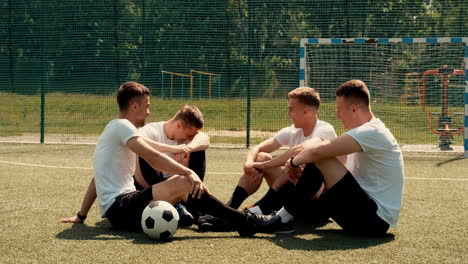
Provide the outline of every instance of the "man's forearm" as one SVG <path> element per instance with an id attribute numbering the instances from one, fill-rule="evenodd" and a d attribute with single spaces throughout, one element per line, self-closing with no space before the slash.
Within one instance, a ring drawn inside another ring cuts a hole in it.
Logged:
<path id="1" fill-rule="evenodd" d="M 94 176 L 90 183 L 83 199 L 81 207 L 79 213 L 80 211 L 80 215 L 85 216 L 87 216 L 93 204 L 97 197 Z"/>
<path id="2" fill-rule="evenodd" d="M 321 148 L 326 145 L 331 141 L 327 140 L 323 140 L 325 141 L 318 140 L 320 141 L 311 141 L 307 143 L 309 144 L 304 145 L 304 148 L 294 157 L 293 161 L 295 165 L 299 165 L 303 164 L 312 163 L 325 158 L 334 157 L 334 155 L 330 155 L 326 150 L 320 149 Z"/>
<path id="3" fill-rule="evenodd" d="M 197 133 L 190 143 L 187 144 L 187 145 L 192 151 L 193 152 L 200 151 L 208 149 L 208 148 L 210 144 L 210 137 L 204 133 L 200 132 L 198 133 Z"/>
<path id="4" fill-rule="evenodd" d="M 161 153 L 158 155 L 153 155 L 147 159 L 148 163 L 155 169 L 168 173 L 184 175 L 188 175 L 190 173 L 190 169 L 178 163 L 173 159 Z"/>
<path id="5" fill-rule="evenodd" d="M 298 145 L 294 147 L 289 149 L 289 150 L 274 158 L 264 163 L 264 167 L 267 168 L 271 168 L 284 166 L 286 162 L 289 158 L 293 157 L 300 153 L 303 149 L 302 145 Z"/>
<path id="6" fill-rule="evenodd" d="M 192 173 L 191 170 L 179 164 L 175 161 L 159 151 L 152 148 L 145 140 L 140 137 L 134 137 L 129 139 L 126 144 L 128 148 L 147 161 L 153 168 L 158 170 L 164 172 L 183 175 L 188 175 Z"/>
<path id="7" fill-rule="evenodd" d="M 147 143 L 156 150 L 162 152 L 172 152 L 172 146 L 168 145 L 163 143 L 157 142 L 148 138 L 143 138 L 146 143 Z"/>
<path id="8" fill-rule="evenodd" d="M 244 163 L 251 163 L 255 161 L 257 156 L 259 152 L 259 148 L 257 147 L 255 147 L 248 151 L 248 152 L 245 159 Z"/>

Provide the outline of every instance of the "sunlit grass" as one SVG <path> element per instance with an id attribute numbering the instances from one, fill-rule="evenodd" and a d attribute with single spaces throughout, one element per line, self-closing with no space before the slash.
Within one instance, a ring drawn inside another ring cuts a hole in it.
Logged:
<path id="1" fill-rule="evenodd" d="M 92 162 L 94 146 L 39 144 L 0 144 L 0 161 L 9 161 L 37 165 L 80 167 L 84 169 L 47 168 L 0 163 L 0 176 L 2 183 L 0 194 L 0 229 L 2 236 L 0 251 L 3 263 L 197 263 L 416 263 L 465 263 L 468 256 L 466 249 L 468 242 L 468 214 L 466 208 L 466 195 L 468 191 L 468 162 L 456 156 L 421 158 L 405 158 L 405 179 L 402 208 L 398 227 L 389 229 L 390 234 L 382 238 L 352 237 L 343 233 L 337 224 L 332 221 L 323 226 L 314 227 L 306 224 L 296 225 L 297 233 L 290 235 L 258 234 L 251 238 L 240 238 L 236 232 L 216 233 L 200 233 L 196 226 L 179 229 L 172 241 L 160 242 L 152 240 L 142 233 L 119 232 L 112 229 L 107 221 L 101 218 L 96 204 L 92 207 L 85 225 L 62 224 L 57 222 L 60 217 L 76 215 L 87 186 L 93 175 Z M 224 149 L 210 148 L 207 152 L 207 168 L 206 183 L 212 194 L 222 201 L 228 201 L 242 170 L 242 163 L 245 153 L 245 149 Z M 247 206 L 259 199 L 267 191 L 266 186 L 262 185 L 261 189 L 242 205 Z"/>

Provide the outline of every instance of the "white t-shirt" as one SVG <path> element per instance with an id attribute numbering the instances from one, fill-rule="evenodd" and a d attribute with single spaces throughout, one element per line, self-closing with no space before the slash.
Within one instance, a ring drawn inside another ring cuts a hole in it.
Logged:
<path id="1" fill-rule="evenodd" d="M 303 128 L 295 128 L 294 125 L 281 129 L 274 137 L 278 143 L 282 146 L 287 146 L 291 148 L 313 137 L 319 137 L 325 140 L 329 140 L 337 137 L 335 130 L 332 125 L 326 122 L 321 120 L 317 120 L 316 124 L 312 132 L 308 137 L 304 136 Z"/>
<path id="2" fill-rule="evenodd" d="M 129 149 L 126 145 L 127 141 L 132 138 L 140 135 L 136 127 L 127 119 L 114 119 L 108 123 L 98 140 L 94 154 L 94 168 L 97 196 L 99 200 L 99 204 L 101 215 L 104 218 L 106 212 L 114 202 L 116 197 L 122 194 L 131 192 L 136 190 L 134 184 L 133 176 L 135 170 L 136 154 Z"/>
<path id="3" fill-rule="evenodd" d="M 164 130 L 164 121 L 160 121 L 162 122 L 157 122 L 149 123 L 139 129 L 139 131 L 141 135 L 150 139 L 157 142 L 163 143 L 169 145 L 178 145 L 178 143 L 174 140 L 169 139 L 166 134 Z"/>
<path id="4" fill-rule="evenodd" d="M 397 141 L 389 130 L 381 120 L 377 118 L 373 118 L 372 120 L 364 124 L 345 133 L 354 138 L 360 145 L 363 151 L 348 155 L 346 166 L 356 179 L 360 186 L 377 205 L 377 215 L 392 226 L 396 226 L 402 203 L 402 199 L 404 168 L 402 153 Z"/>
<path id="5" fill-rule="evenodd" d="M 145 137 L 157 142 L 162 143 L 169 145 L 178 145 L 177 141 L 169 139 L 166 134 L 164 130 L 164 121 L 160 121 L 162 122 L 157 122 L 149 123 L 139 129 L 140 134 Z M 174 174 L 168 173 L 164 173 L 163 172 L 164 178 L 168 178 Z M 165 152 L 164 154 L 165 154 L 170 157 L 173 158 L 174 154 Z"/>

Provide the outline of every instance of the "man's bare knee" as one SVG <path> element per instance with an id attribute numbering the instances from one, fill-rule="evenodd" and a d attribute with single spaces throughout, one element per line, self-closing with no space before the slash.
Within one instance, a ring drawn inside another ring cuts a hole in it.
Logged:
<path id="1" fill-rule="evenodd" d="M 257 191 L 261 184 L 263 179 L 262 177 L 258 178 L 253 177 L 245 174 L 243 174 L 240 178 L 238 184 L 238 186 L 242 187 L 250 195 Z"/>
<path id="2" fill-rule="evenodd" d="M 156 200 L 164 200 L 170 202 L 177 202 L 181 200 L 186 200 L 188 196 L 191 189 L 191 184 L 189 180 L 186 176 L 174 175 L 167 180 L 153 186 L 153 198 Z"/>
<path id="3" fill-rule="evenodd" d="M 262 162 L 267 161 L 272 159 L 272 155 L 269 153 L 263 152 L 259 152 L 257 156 L 255 161 L 258 162 Z"/>
<path id="4" fill-rule="evenodd" d="M 176 176 L 176 182 L 174 182 L 175 187 L 185 198 L 187 194 L 188 195 L 191 190 L 191 187 L 192 185 L 190 181 L 187 176 L 177 175 Z"/>

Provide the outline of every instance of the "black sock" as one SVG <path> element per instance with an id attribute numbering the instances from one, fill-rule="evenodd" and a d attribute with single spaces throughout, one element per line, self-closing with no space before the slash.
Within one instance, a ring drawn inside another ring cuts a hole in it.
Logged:
<path id="1" fill-rule="evenodd" d="M 236 187 L 232 195 L 230 204 L 228 205 L 231 207 L 235 209 L 238 209 L 239 207 L 244 201 L 248 196 L 248 194 L 246 190 L 240 186 L 236 186 Z"/>
<path id="2" fill-rule="evenodd" d="M 246 217 L 245 213 L 236 210 L 226 205 L 210 194 L 204 193 L 200 199 L 196 198 L 192 198 L 190 195 L 187 201 L 187 205 L 200 211 L 214 216 L 219 217 L 225 220 L 229 223 L 232 224 L 234 229 L 238 227 L 245 222 Z"/>
<path id="3" fill-rule="evenodd" d="M 262 199 L 255 203 L 255 205 L 259 207 L 261 210 L 263 214 L 270 214 L 274 211 L 276 211 L 280 209 L 284 204 L 287 198 L 292 192 L 294 188 L 294 184 L 288 181 L 288 182 L 277 191 L 271 188 L 268 191 Z"/>
<path id="4" fill-rule="evenodd" d="M 196 151 L 198 152 L 193 152 L 190 154 L 190 158 L 188 167 L 194 171 L 199 177 L 203 182 L 204 180 L 206 169 L 206 156 L 205 151 Z"/>
<path id="5" fill-rule="evenodd" d="M 254 204 L 254 206 L 258 206 L 261 210 L 263 214 L 269 214 L 275 209 L 271 209 L 276 203 L 276 202 L 278 199 L 278 192 L 271 188 L 270 188 L 264 196 L 258 201 Z"/>

